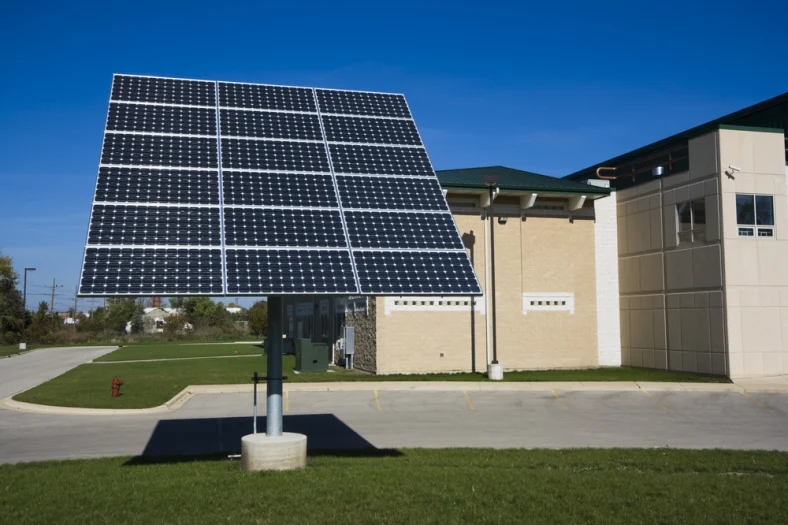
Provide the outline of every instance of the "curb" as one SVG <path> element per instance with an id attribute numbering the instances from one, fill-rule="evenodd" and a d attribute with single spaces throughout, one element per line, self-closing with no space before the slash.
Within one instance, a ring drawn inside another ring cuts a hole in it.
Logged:
<path id="1" fill-rule="evenodd" d="M 505 382 L 498 383 L 449 381 L 445 382 L 403 381 L 358 381 L 356 382 L 288 383 L 283 384 L 283 390 L 287 392 L 387 391 L 478 391 L 520 391 L 543 392 L 561 391 L 566 392 L 618 392 L 633 391 L 668 392 L 757 392 L 788 393 L 786 386 L 760 385 L 752 385 L 746 389 L 739 385 L 731 383 L 688 383 L 654 382 Z M 164 404 L 155 407 L 136 409 L 110 409 L 66 407 L 35 404 L 18 401 L 9 397 L 0 401 L 0 407 L 18 411 L 46 414 L 65 415 L 111 415 L 116 416 L 157 414 L 175 411 L 196 395 L 205 394 L 240 393 L 253 393 L 253 384 L 232 384 L 228 385 L 189 385 Z M 266 389 L 264 384 L 258 386 L 258 392 L 265 393 Z"/>
<path id="2" fill-rule="evenodd" d="M 93 415 L 97 416 L 116 415 L 139 415 L 164 413 L 176 410 L 185 404 L 193 395 L 189 387 L 188 387 L 177 394 L 170 400 L 164 404 L 155 407 L 136 409 L 112 409 L 90 408 L 68 407 L 36 404 L 18 401 L 13 399 L 13 396 L 3 399 L 0 403 L 0 407 L 18 411 L 29 412 L 43 414 L 66 415 Z"/>

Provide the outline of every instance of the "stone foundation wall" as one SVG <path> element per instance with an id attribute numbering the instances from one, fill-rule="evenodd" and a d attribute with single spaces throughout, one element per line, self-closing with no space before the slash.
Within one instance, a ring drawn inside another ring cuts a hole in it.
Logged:
<path id="1" fill-rule="evenodd" d="M 368 312 L 346 313 L 346 327 L 355 327 L 355 345 L 354 368 L 368 372 L 377 372 L 377 355 L 376 298 L 370 297 L 368 303 Z"/>

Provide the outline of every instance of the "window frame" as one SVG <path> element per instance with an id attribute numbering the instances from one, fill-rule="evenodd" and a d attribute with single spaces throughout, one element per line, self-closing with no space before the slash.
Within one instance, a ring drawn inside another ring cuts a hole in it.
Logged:
<path id="1" fill-rule="evenodd" d="M 694 199 L 675 203 L 676 234 L 677 246 L 683 243 L 706 242 L 706 204 L 705 197 Z M 683 205 L 687 205 L 689 210 L 690 218 L 690 230 L 681 231 L 681 215 L 679 209 Z M 698 228 L 695 222 L 695 212 L 693 204 L 697 202 L 703 202 L 703 215 L 704 221 Z"/>
<path id="2" fill-rule="evenodd" d="M 736 210 L 737 224 L 737 237 L 760 239 L 775 239 L 774 210 L 774 195 L 769 194 L 747 193 L 736 193 L 737 198 L 740 196 L 752 198 L 753 212 L 752 210 L 753 224 L 739 223 L 739 218 L 738 201 Z M 764 197 L 769 199 L 771 206 L 771 218 L 772 224 L 758 224 L 758 212 L 757 197 Z"/>

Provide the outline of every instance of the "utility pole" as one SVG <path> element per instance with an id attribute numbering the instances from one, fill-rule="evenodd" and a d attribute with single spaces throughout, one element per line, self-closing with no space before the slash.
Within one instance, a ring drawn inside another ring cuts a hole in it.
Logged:
<path id="1" fill-rule="evenodd" d="M 55 312 L 55 308 L 54 304 L 56 292 L 55 293 L 56 288 L 62 288 L 63 286 L 64 285 L 57 286 L 56 283 L 55 278 L 53 278 L 53 282 L 51 288 L 51 293 L 50 312 L 53 313 Z"/>

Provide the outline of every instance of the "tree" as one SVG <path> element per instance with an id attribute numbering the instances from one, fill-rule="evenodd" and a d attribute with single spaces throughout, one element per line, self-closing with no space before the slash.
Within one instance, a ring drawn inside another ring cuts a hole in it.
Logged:
<path id="1" fill-rule="evenodd" d="M 56 340 L 59 332 L 64 330 L 63 323 L 57 314 L 49 311 L 49 304 L 45 301 L 41 301 L 36 312 L 33 316 L 32 321 L 27 331 L 27 336 L 31 341 L 44 342 L 52 342 Z"/>
<path id="2" fill-rule="evenodd" d="M 186 329 L 187 321 L 185 316 L 181 314 L 172 314 L 165 320 L 164 331 L 166 333 L 175 335 L 185 333 Z"/>
<path id="3" fill-rule="evenodd" d="M 131 333 L 142 333 L 146 327 L 145 326 L 144 310 L 141 304 L 136 304 L 134 309 L 130 320 L 131 324 Z"/>
<path id="4" fill-rule="evenodd" d="M 267 301 L 257 301 L 249 310 L 249 328 L 252 334 L 263 336 L 267 336 Z"/>
<path id="5" fill-rule="evenodd" d="M 0 343 L 13 343 L 18 341 L 24 326 L 24 321 L 25 313 L 22 295 L 17 288 L 18 284 L 18 276 L 13 267 L 13 261 L 11 257 L 0 254 Z"/>

